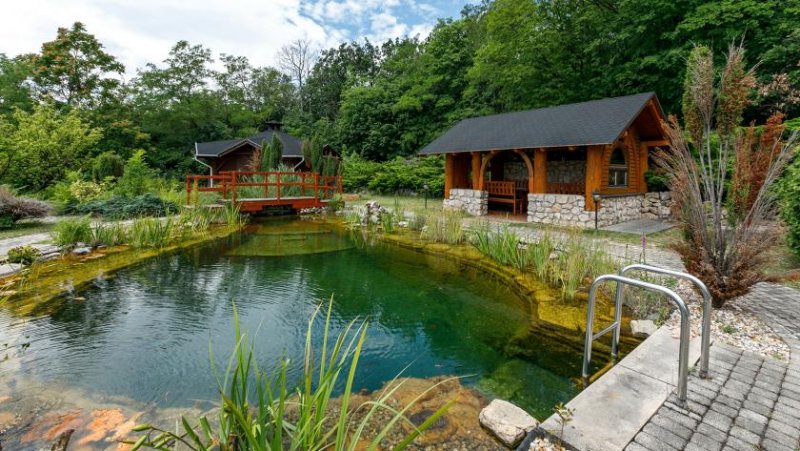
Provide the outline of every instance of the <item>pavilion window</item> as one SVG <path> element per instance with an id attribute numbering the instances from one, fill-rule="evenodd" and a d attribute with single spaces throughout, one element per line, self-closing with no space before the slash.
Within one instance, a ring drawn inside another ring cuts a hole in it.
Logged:
<path id="1" fill-rule="evenodd" d="M 609 188 L 620 188 L 628 186 L 628 168 L 623 150 L 620 148 L 616 148 L 612 153 L 610 158 L 608 184 Z"/>

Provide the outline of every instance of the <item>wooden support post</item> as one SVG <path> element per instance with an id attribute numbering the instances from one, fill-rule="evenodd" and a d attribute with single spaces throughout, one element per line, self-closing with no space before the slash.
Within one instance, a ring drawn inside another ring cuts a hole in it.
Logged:
<path id="1" fill-rule="evenodd" d="M 191 204 L 191 190 L 190 179 L 191 177 L 187 175 L 186 178 L 186 204 L 187 206 Z"/>
<path id="2" fill-rule="evenodd" d="M 232 200 L 232 204 L 236 205 L 235 204 L 237 199 L 237 185 L 238 173 L 237 171 L 233 171 L 230 176 L 231 178 Z"/>
<path id="3" fill-rule="evenodd" d="M 454 174 L 454 154 L 446 154 L 445 165 L 445 177 L 444 196 L 445 200 L 449 198 L 450 191 L 453 186 Z"/>
<path id="4" fill-rule="evenodd" d="M 602 161 L 605 146 L 598 145 L 588 146 L 587 151 L 585 187 L 585 209 L 592 212 L 595 208 L 595 204 L 591 194 L 596 190 L 600 191 L 601 187 L 602 173 L 603 166 Z"/>
<path id="5" fill-rule="evenodd" d="M 639 184 L 640 192 L 645 193 L 647 192 L 647 185 L 646 181 L 645 174 L 648 170 L 649 164 L 649 149 L 647 145 L 643 143 L 640 143 L 639 154 Z"/>
<path id="6" fill-rule="evenodd" d="M 542 148 L 534 149 L 534 163 L 533 161 L 534 173 L 531 181 L 529 179 L 529 186 L 530 192 L 537 194 L 545 194 L 547 189 L 547 157 L 546 150 Z"/>
<path id="7" fill-rule="evenodd" d="M 281 200 L 281 172 L 277 172 L 276 175 L 276 194 L 277 200 Z"/>
<path id="8" fill-rule="evenodd" d="M 471 173 L 472 189 L 477 190 L 480 183 L 481 161 L 481 156 L 479 152 L 472 152 L 471 157 Z"/>

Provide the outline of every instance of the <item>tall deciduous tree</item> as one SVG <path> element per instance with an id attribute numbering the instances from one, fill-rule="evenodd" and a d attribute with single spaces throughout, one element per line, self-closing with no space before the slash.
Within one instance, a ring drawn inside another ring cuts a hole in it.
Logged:
<path id="1" fill-rule="evenodd" d="M 55 101 L 70 106 L 91 107 L 97 105 L 103 96 L 111 95 L 119 85 L 124 66 L 113 56 L 105 52 L 103 46 L 94 35 L 90 34 L 82 23 L 76 21 L 71 28 L 59 28 L 56 39 L 42 44 L 41 54 L 34 55 L 31 59 L 34 80 L 42 95 L 51 98 Z"/>

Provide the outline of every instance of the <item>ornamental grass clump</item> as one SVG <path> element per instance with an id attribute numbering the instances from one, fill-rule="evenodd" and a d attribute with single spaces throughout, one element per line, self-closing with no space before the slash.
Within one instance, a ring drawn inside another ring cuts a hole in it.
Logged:
<path id="1" fill-rule="evenodd" d="M 126 227 L 119 223 L 104 224 L 100 223 L 95 226 L 91 231 L 91 238 L 86 243 L 93 247 L 100 246 L 115 246 L 125 244 L 129 241 L 129 235 Z"/>
<path id="2" fill-rule="evenodd" d="M 683 233 L 683 241 L 676 246 L 689 272 L 700 278 L 710 289 L 716 307 L 720 307 L 726 300 L 746 293 L 752 285 L 764 278 L 762 270 L 768 256 L 767 250 L 778 240 L 779 232 L 773 223 L 776 218 L 776 196 L 773 187 L 798 147 L 798 136 L 796 132 L 785 137 L 782 116 L 776 112 L 762 129 L 740 127 L 743 112 L 756 85 L 754 71 L 744 66 L 744 47 L 734 44 L 729 50 L 724 68 L 720 72 L 714 68 L 712 51 L 702 46 L 695 47 L 690 56 L 684 85 L 683 111 L 685 127 L 672 117 L 666 127 L 671 149 L 657 154 L 656 161 L 666 174 L 674 202 L 673 207 Z"/>
<path id="3" fill-rule="evenodd" d="M 92 239 L 92 226 L 90 217 L 81 217 L 79 218 L 69 218 L 60 221 L 56 224 L 52 233 L 53 242 L 60 247 L 72 247 L 80 243 L 89 243 Z"/>
<path id="4" fill-rule="evenodd" d="M 439 211 L 431 212 L 427 215 L 426 221 L 426 225 L 421 235 L 425 239 L 440 243 L 453 244 L 461 244 L 465 239 L 465 235 L 462 226 L 464 215 L 460 211 L 448 210 L 443 210 Z"/>
<path id="5" fill-rule="evenodd" d="M 130 227 L 130 246 L 137 248 L 162 248 L 168 246 L 176 235 L 177 223 L 172 217 L 164 219 L 150 218 L 142 218 L 134 220 Z"/>
<path id="6" fill-rule="evenodd" d="M 332 450 L 387 449 L 382 441 L 392 429 L 404 423 L 411 432 L 391 449 L 403 450 L 418 436 L 438 420 L 455 400 L 437 409 L 417 428 L 406 417 L 408 410 L 439 384 L 420 394 L 405 406 L 390 406 L 388 401 L 403 383 L 392 384 L 376 400 L 357 405 L 350 405 L 358 365 L 366 337 L 368 323 L 352 320 L 337 337 L 330 336 L 332 300 L 327 307 L 321 340 L 315 339 L 314 326 L 323 307 L 319 306 L 308 322 L 302 371 L 297 385 L 290 380 L 289 371 L 292 362 L 283 357 L 272 372 L 262 371 L 255 356 L 254 343 L 240 328 L 235 305 L 233 310 L 236 344 L 224 373 L 220 375 L 212 357 L 211 366 L 217 378 L 221 400 L 216 426 L 205 416 L 195 421 L 183 416 L 175 432 L 147 424 L 137 426 L 133 431 L 145 433 L 133 443 L 133 450 L 144 447 L 171 451 L 178 444 L 181 449 L 230 451 L 261 450 Z M 368 438 L 365 432 L 383 411 L 392 415 Z M 333 394 L 340 389 L 342 395 L 337 399 Z M 317 349 L 314 344 L 321 341 L 321 348 Z"/>
<path id="7" fill-rule="evenodd" d="M 36 260 L 41 254 L 40 250 L 30 245 L 20 246 L 9 249 L 7 255 L 7 261 L 10 263 L 22 264 L 23 265 L 28 266 L 35 262 Z"/>
<path id="8" fill-rule="evenodd" d="M 520 237 L 512 230 L 507 227 L 504 227 L 494 232 L 490 230 L 488 224 L 484 224 L 477 229 L 473 235 L 472 244 L 478 251 L 501 264 L 511 266 L 521 270 L 527 269 L 530 261 L 528 249 L 532 246 L 521 247 Z"/>

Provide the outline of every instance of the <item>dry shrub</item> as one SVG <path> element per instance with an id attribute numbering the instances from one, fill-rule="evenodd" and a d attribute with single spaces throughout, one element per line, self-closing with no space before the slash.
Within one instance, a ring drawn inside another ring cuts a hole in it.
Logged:
<path id="1" fill-rule="evenodd" d="M 17 197 L 10 191 L 6 187 L 0 186 L 0 223 L 6 226 L 10 226 L 14 223 L 22 219 L 39 218 L 46 216 L 51 210 L 50 205 L 45 202 L 33 199 Z"/>
<path id="2" fill-rule="evenodd" d="M 672 150 L 656 154 L 656 162 L 668 175 L 668 183 L 674 198 L 674 212 L 684 232 L 684 240 L 676 246 L 688 270 L 704 281 L 711 291 L 717 308 L 727 300 L 746 293 L 752 285 L 763 279 L 762 267 L 768 254 L 766 250 L 774 244 L 779 236 L 774 220 L 776 216 L 776 196 L 772 188 L 797 148 L 798 136 L 796 132 L 785 139 L 781 114 L 774 114 L 763 129 L 740 127 L 743 110 L 748 104 L 756 83 L 753 69 L 746 69 L 744 63 L 744 48 L 740 45 L 731 45 L 724 70 L 718 74 L 714 67 L 712 53 L 707 47 L 697 46 L 689 58 L 684 88 L 683 106 L 686 130 L 673 117 L 665 124 Z"/>

